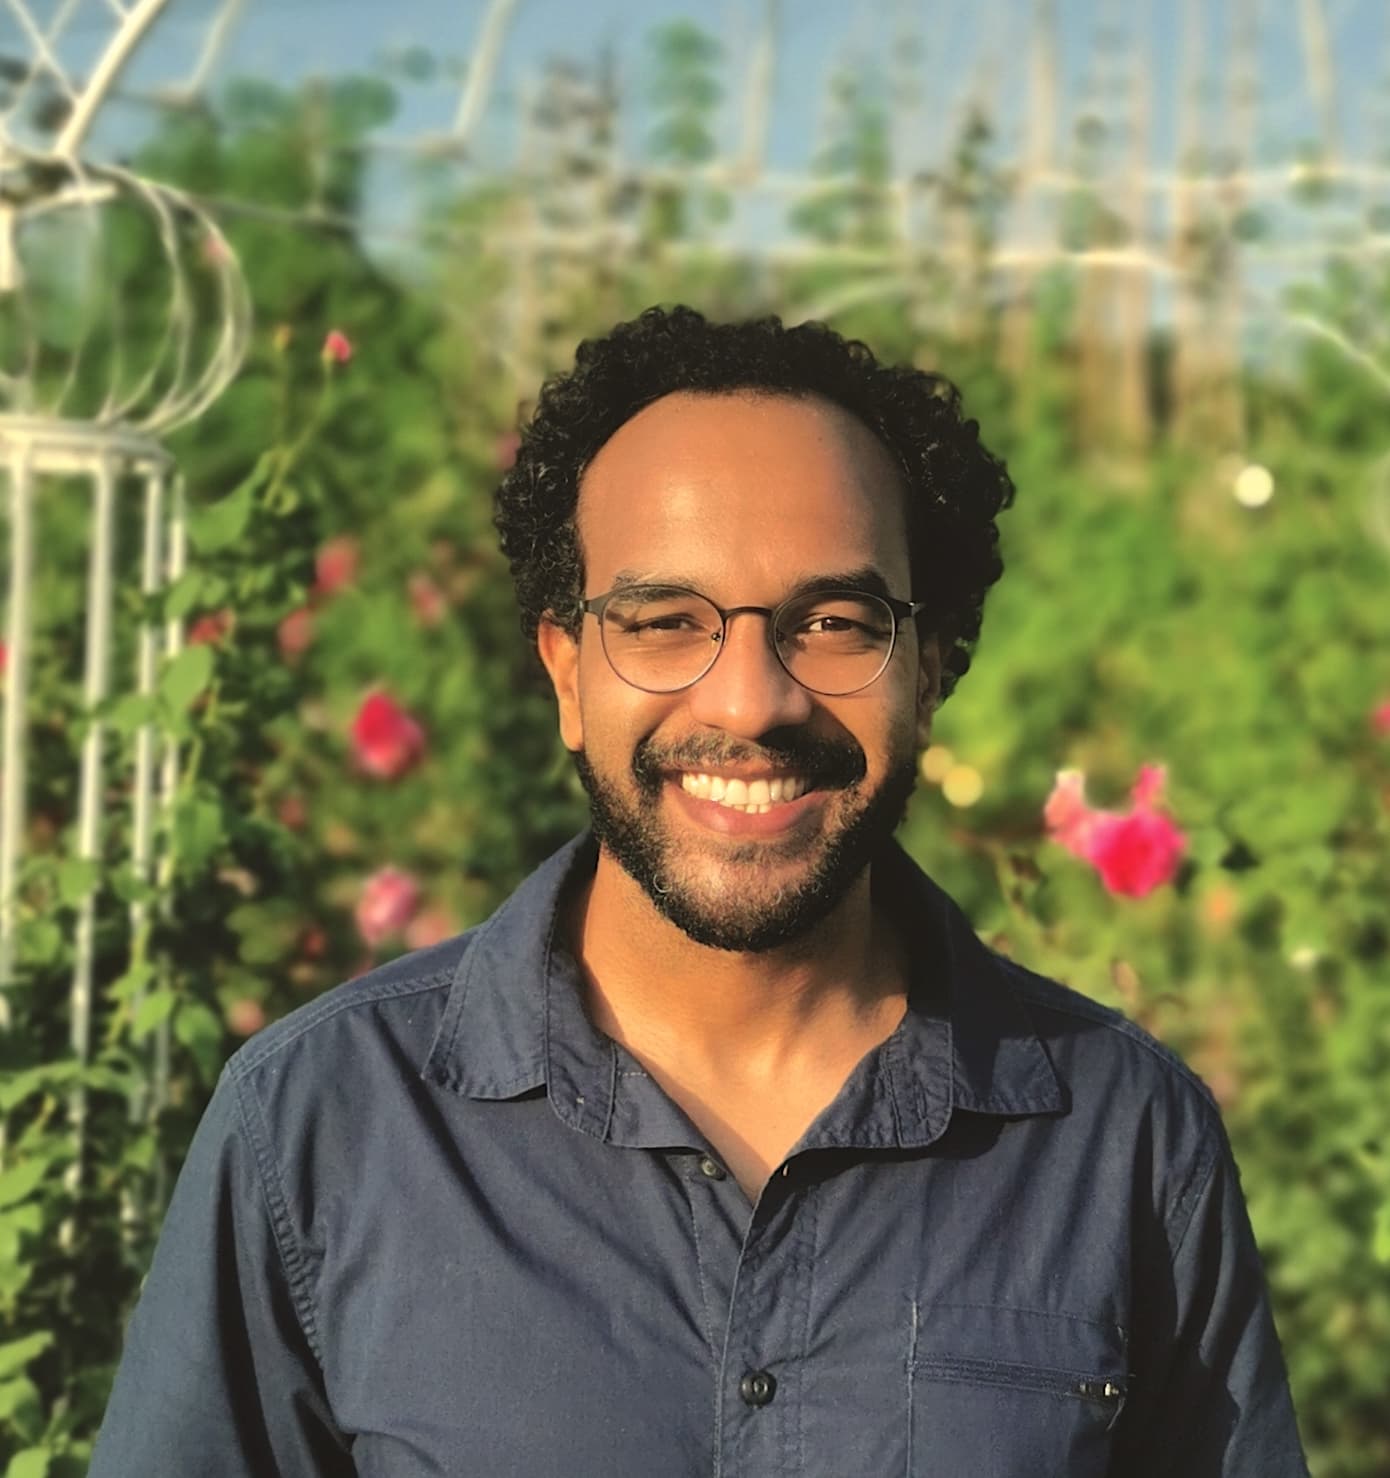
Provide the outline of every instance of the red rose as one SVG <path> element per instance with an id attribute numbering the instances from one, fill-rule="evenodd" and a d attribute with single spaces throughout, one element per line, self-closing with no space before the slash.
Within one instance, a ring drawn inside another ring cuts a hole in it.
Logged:
<path id="1" fill-rule="evenodd" d="M 234 628 L 234 614 L 228 607 L 214 613 L 206 614 L 198 618 L 189 628 L 186 639 L 188 645 L 207 644 L 216 644 Z"/>
<path id="2" fill-rule="evenodd" d="M 1084 798 L 1085 775 L 1077 770 L 1061 771 L 1043 812 L 1050 838 L 1076 856 L 1095 866 L 1107 891 L 1120 896 L 1140 898 L 1174 878 L 1187 846 L 1186 836 L 1159 806 L 1167 775 L 1162 766 L 1144 765 L 1132 790 L 1132 810 L 1123 815 L 1090 807 Z"/>
<path id="3" fill-rule="evenodd" d="M 420 725 L 385 693 L 378 691 L 372 693 L 363 701 L 352 724 L 351 737 L 355 763 L 363 772 L 385 779 L 397 779 L 415 765 L 424 754 L 425 738 Z"/>

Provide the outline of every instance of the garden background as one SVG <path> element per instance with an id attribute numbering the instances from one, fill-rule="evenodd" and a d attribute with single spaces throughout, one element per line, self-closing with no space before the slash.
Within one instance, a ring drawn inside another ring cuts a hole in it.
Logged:
<path id="1" fill-rule="evenodd" d="M 224 233 L 181 219 L 187 250 L 172 264 L 157 227 L 118 198 L 81 264 L 41 230 L 28 245 L 26 312 L 0 315 L 6 426 L 52 392 L 66 416 L 99 423 L 111 379 L 158 350 L 174 283 L 216 336 L 216 275 L 238 264 L 254 309 L 244 363 L 226 390 L 168 442 L 188 502 L 188 569 L 158 593 L 141 592 L 139 500 L 116 503 L 112 691 L 91 714 L 83 695 L 92 516 L 81 478 L 51 477 L 40 500 L 25 713 L 28 772 L 0 1055 L 0 1457 L 14 1478 L 81 1473 L 173 1174 L 223 1061 L 243 1038 L 343 979 L 477 922 L 585 817 L 540 674 L 520 635 L 489 501 L 542 376 L 568 364 L 578 341 L 655 302 L 688 302 L 715 316 L 821 317 L 886 356 L 949 373 L 1019 486 L 1002 534 L 1008 575 L 990 598 L 975 666 L 942 711 L 902 839 L 1001 949 L 1127 1012 L 1187 1057 L 1219 1099 L 1237 1151 L 1316 1478 L 1390 1476 L 1390 174 L 1387 75 L 1371 75 L 1353 128 L 1336 75 L 1362 7 L 1300 3 L 1292 50 L 1302 112 L 1261 90 L 1271 47 L 1291 40 L 1283 6 L 1216 5 L 1223 45 L 1204 45 L 1200 6 L 1154 21 L 1143 6 L 1001 4 L 946 41 L 926 7 L 858 21 L 822 75 L 780 66 L 804 6 L 733 7 L 724 27 L 665 17 L 616 52 L 591 46 L 498 72 L 515 4 L 479 6 L 474 50 L 387 44 L 356 74 L 292 80 L 206 65 L 181 93 L 130 83 L 96 143 L 139 176 L 187 191 Z M 11 132 L 60 128 L 73 102 L 57 80 L 0 54 L 0 97 Z M 132 864 L 136 750 L 153 732 L 176 758 L 146 870 Z M 107 762 L 100 841 L 84 850 L 77 826 L 80 752 L 93 734 Z M 797 159 L 765 143 L 788 91 L 815 92 L 815 125 Z M 93 992 L 85 1031 L 74 1036 L 74 950 L 92 907 Z M 170 631 L 151 693 L 136 692 L 140 631 Z M 437 134 L 420 123 L 427 99 L 451 88 L 459 108 Z M 1077 829 L 1075 789 L 1080 771 L 1099 814 Z"/>

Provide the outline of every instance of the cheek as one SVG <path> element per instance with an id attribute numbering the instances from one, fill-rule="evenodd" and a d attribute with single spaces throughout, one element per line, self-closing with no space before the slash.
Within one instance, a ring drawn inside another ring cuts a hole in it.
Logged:
<path id="1" fill-rule="evenodd" d="M 626 770 L 636 745 L 659 725 L 670 705 L 627 684 L 613 673 L 601 651 L 581 654 L 578 694 L 584 734 L 584 748 L 591 761 L 610 773 L 615 768 Z"/>

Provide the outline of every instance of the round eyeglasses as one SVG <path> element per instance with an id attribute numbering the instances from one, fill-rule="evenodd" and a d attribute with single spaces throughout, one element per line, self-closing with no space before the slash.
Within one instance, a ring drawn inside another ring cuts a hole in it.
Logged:
<path id="1" fill-rule="evenodd" d="M 900 625 L 923 609 L 923 604 L 852 590 L 815 591 L 794 595 L 774 608 L 747 606 L 722 609 L 695 591 L 676 586 L 628 585 L 582 602 L 581 609 L 597 618 L 603 650 L 614 672 L 629 685 L 650 693 L 671 693 L 693 685 L 711 669 L 721 652 L 729 618 L 746 613 L 767 617 L 769 641 L 780 664 L 802 686 L 822 696 L 843 696 L 867 687 L 881 675 L 892 657 Z"/>

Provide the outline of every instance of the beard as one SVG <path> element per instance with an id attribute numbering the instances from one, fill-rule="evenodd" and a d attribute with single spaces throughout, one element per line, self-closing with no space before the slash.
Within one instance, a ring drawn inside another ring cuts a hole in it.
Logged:
<path id="1" fill-rule="evenodd" d="M 863 751 L 853 740 L 830 741 L 789 729 L 778 732 L 778 744 L 707 743 L 659 749 L 646 739 L 637 746 L 631 764 L 635 800 L 594 771 L 582 749 L 573 759 L 589 799 L 593 830 L 598 841 L 639 885 L 660 913 L 697 944 L 725 951 L 761 953 L 802 940 L 833 911 L 901 822 L 917 778 L 912 746 L 895 756 L 883 781 L 873 790 L 865 789 L 866 763 Z M 823 832 L 810 840 L 798 835 L 727 844 L 719 852 L 718 863 L 732 874 L 723 888 L 701 887 L 699 861 L 682 855 L 682 839 L 674 836 L 660 814 L 662 786 L 673 769 L 693 771 L 737 763 L 757 763 L 809 777 L 814 787 L 831 793 L 839 801 Z M 772 866 L 801 863 L 794 880 L 777 886 L 766 885 Z"/>

